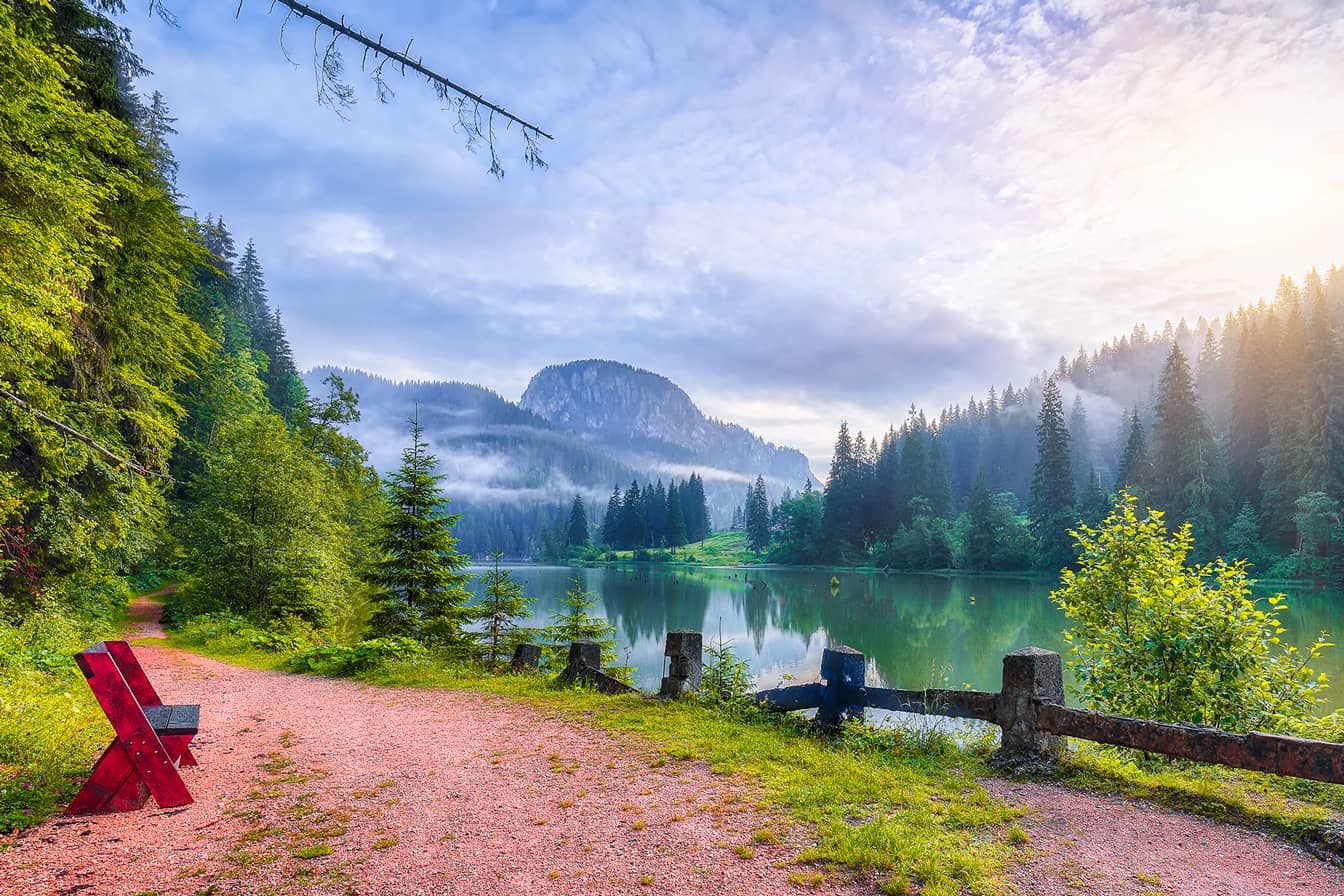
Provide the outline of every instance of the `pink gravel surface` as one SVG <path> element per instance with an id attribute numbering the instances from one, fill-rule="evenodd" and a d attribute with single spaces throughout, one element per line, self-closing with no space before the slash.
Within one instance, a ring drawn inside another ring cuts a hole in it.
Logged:
<path id="1" fill-rule="evenodd" d="M 6 841 L 0 855 L 0 895 L 269 894 L 610 894 L 682 892 L 773 894 L 798 890 L 787 879 L 808 834 L 758 807 L 750 784 L 714 774 L 700 762 L 667 762 L 642 747 L 522 704 L 475 693 L 371 688 L 347 681 L 255 671 L 160 647 L 136 648 L 166 700 L 202 704 L 202 732 L 193 747 L 202 765 L 182 772 L 197 801 L 187 808 L 56 819 Z M 1031 810 L 1021 823 L 1032 839 L 1009 876 L 1021 894 L 1228 896 L 1344 896 L 1344 872 L 1266 837 L 1124 799 L 1095 796 L 1051 785 L 987 780 L 993 794 Z M 872 881 L 829 874 L 822 893 L 872 893 Z M 132 610 L 143 637 L 157 635 L 157 606 L 142 601 Z M 766 827 L 784 833 L 780 843 L 754 844 L 751 834 Z"/>
<path id="2" fill-rule="evenodd" d="M 995 797 L 1030 810 L 1019 823 L 1031 836 L 1025 860 L 1011 872 L 1019 891 L 1039 896 L 1088 894 L 1198 896 L 1344 896 L 1344 872 L 1301 850 L 1259 834 L 1184 813 L 1168 811 L 1144 802 L 1074 790 L 1056 785 L 991 779 L 981 782 Z"/>
<path id="3" fill-rule="evenodd" d="M 477 693 L 372 688 L 348 681 L 256 671 L 157 646 L 137 646 L 137 653 L 166 702 L 201 704 L 202 731 L 192 746 L 201 764 L 182 773 L 197 802 L 188 807 L 110 815 L 53 819 L 13 839 L 0 856 L 0 894 L 112 896 L 139 894 L 537 894 L 687 892 L 755 894 L 784 892 L 806 833 L 759 809 L 752 787 L 689 761 L 659 761 L 659 754 L 526 705 Z M 859 883 L 833 876 L 822 892 L 866 892 Z M 154 635 L 154 607 L 135 607 L 144 634 Z M 751 835 L 764 827 L 782 831 L 781 843 L 754 843 Z"/>

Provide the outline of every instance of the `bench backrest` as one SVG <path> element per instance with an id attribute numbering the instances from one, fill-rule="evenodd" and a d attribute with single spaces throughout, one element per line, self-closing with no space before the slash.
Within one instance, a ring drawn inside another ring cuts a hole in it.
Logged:
<path id="1" fill-rule="evenodd" d="M 139 704 L 143 707 L 163 706 L 163 702 L 150 682 L 127 640 L 100 642 L 112 657 Z"/>

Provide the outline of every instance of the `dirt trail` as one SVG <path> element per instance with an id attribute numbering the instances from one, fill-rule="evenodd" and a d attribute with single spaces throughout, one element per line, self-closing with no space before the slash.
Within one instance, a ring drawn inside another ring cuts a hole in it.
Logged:
<path id="1" fill-rule="evenodd" d="M 582 725 L 560 720 L 525 705 L 474 693 L 375 689 L 347 681 L 248 670 L 155 645 L 136 648 L 165 700 L 202 704 L 202 733 L 193 747 L 202 765 L 182 773 L 198 802 L 187 808 L 52 820 L 12 840 L 0 856 L 0 896 L 48 894 L 102 896 L 306 893 L 311 894 L 614 894 L 678 892 L 773 894 L 798 889 L 788 882 L 791 861 L 806 842 L 797 828 L 779 844 L 753 844 L 752 832 L 781 821 L 757 809 L 751 787 L 716 775 L 697 762 L 658 763 L 657 755 Z M 999 796 L 1035 808 L 1024 824 L 1032 835 L 1030 859 L 1012 872 L 1021 892 L 1049 894 L 1344 895 L 1344 874 L 1292 848 L 1200 819 L 1041 785 L 989 782 Z M 159 636 L 158 606 L 142 599 L 131 612 L 139 637 Z M 873 884 L 833 874 L 822 892 L 871 893 Z"/>

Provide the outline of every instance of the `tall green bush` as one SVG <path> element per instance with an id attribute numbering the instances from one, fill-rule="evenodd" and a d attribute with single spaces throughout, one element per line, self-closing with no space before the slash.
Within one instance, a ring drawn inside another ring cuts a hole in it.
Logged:
<path id="1" fill-rule="evenodd" d="M 1262 600 L 1253 598 L 1244 561 L 1186 565 L 1194 543 L 1189 524 L 1169 534 L 1159 511 L 1150 510 L 1140 518 L 1135 498 L 1122 491 L 1109 515 L 1098 528 L 1082 527 L 1074 534 L 1079 554 L 1078 569 L 1063 572 L 1063 587 L 1050 595 L 1073 624 L 1064 635 L 1072 645 L 1070 656 L 1081 698 L 1092 708 L 1106 712 L 1167 722 L 1190 722 L 1235 731 L 1264 730 L 1293 731 L 1312 716 L 1328 680 L 1310 667 L 1329 644 L 1323 636 L 1304 651 L 1283 644 L 1281 616 L 1287 607 L 1281 595 Z"/>

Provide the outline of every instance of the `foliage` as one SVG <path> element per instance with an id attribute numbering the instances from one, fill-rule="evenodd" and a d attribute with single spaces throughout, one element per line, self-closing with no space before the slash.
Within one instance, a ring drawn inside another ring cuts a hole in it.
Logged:
<path id="1" fill-rule="evenodd" d="M 389 663 L 415 660 L 425 656 L 427 651 L 424 645 L 417 639 L 403 636 L 368 638 L 353 645 L 322 644 L 291 656 L 287 664 L 290 671 L 337 676 L 345 676 L 362 674 Z"/>
<path id="2" fill-rule="evenodd" d="M 527 616 L 534 599 L 524 595 L 522 585 L 514 580 L 510 570 L 500 568 L 502 553 L 496 551 L 490 555 L 493 561 L 492 568 L 480 576 L 484 598 L 472 611 L 473 618 L 483 622 L 485 627 L 480 636 L 488 663 L 493 666 L 517 645 L 527 639 L 527 632 L 519 627 L 518 620 Z"/>
<path id="3" fill-rule="evenodd" d="M 192 503 L 185 517 L 182 538 L 187 579 L 179 601 L 190 613 L 222 608 L 261 618 L 295 615 L 319 625 L 331 620 L 334 608 L 346 598 L 354 585 L 346 561 L 350 533 L 333 508 L 329 470 L 299 443 L 280 418 L 271 414 L 253 414 L 225 423 L 207 460 L 205 472 L 191 488 Z"/>
<path id="4" fill-rule="evenodd" d="M 107 618 L 92 622 L 61 610 L 57 605 L 47 605 L 18 625 L 0 622 L 0 834 L 32 826 L 73 797 L 78 775 L 87 774 L 89 760 L 106 744 L 109 729 L 72 656 L 90 644 L 114 634 L 116 628 Z"/>
<path id="5" fill-rule="evenodd" d="M 759 553 L 769 548 L 771 539 L 770 522 L 770 508 L 763 477 L 758 475 L 750 494 L 750 500 L 747 506 L 745 526 L 749 546 L 752 551 Z"/>
<path id="6" fill-rule="evenodd" d="M 747 663 L 736 655 L 732 639 L 724 640 L 721 633 L 716 640 L 703 646 L 707 659 L 703 665 L 701 695 L 704 700 L 720 703 L 731 703 L 743 701 L 750 696 L 753 680 Z"/>
<path id="7" fill-rule="evenodd" d="M 1089 706 L 1100 711 L 1167 722 L 1190 722 L 1240 732 L 1254 730 L 1292 731 L 1312 714 L 1327 680 L 1309 667 L 1329 644 L 1321 637 L 1304 652 L 1280 644 L 1284 598 L 1251 599 L 1244 561 L 1190 567 L 1185 561 L 1194 544 L 1188 523 L 1169 535 L 1158 510 L 1139 518 L 1136 499 L 1122 491 L 1109 517 L 1096 529 L 1082 527 L 1075 535 L 1079 551 L 1078 570 L 1065 572 L 1062 585 L 1051 597 L 1073 623 L 1065 637 L 1073 644 L 1070 655 L 1080 694 Z"/>
<path id="8" fill-rule="evenodd" d="M 576 574 L 562 601 L 564 609 L 552 615 L 551 624 L 542 630 L 542 637 L 546 643 L 544 652 L 548 665 L 553 668 L 561 668 L 567 660 L 569 645 L 575 641 L 585 640 L 597 642 L 601 649 L 601 658 L 604 669 L 616 661 L 615 638 L 615 628 L 605 618 L 592 616 L 589 612 L 595 605 L 597 599 L 593 593 L 585 590 L 581 576 Z"/>
<path id="9" fill-rule="evenodd" d="M 1075 518 L 1075 495 L 1069 433 L 1065 420 L 1060 392 L 1054 379 L 1048 379 L 1044 385 L 1036 429 L 1037 459 L 1032 479 L 1029 509 L 1032 534 L 1039 545 L 1038 565 L 1054 571 L 1070 561 L 1068 530 Z"/>
<path id="10" fill-rule="evenodd" d="M 471 574 L 463 572 L 470 559 L 457 551 L 452 531 L 460 516 L 441 513 L 440 508 L 446 501 L 438 485 L 437 458 L 428 451 L 418 419 L 412 419 L 411 424 L 411 444 L 403 450 L 401 468 L 387 478 L 386 488 L 390 505 L 380 525 L 376 543 L 380 555 L 365 578 L 376 590 L 376 606 L 371 623 L 372 629 L 382 635 L 417 637 L 424 643 L 452 649 L 465 649 L 470 641 L 462 628 L 469 615 L 466 606 L 470 596 L 465 587 Z"/>

